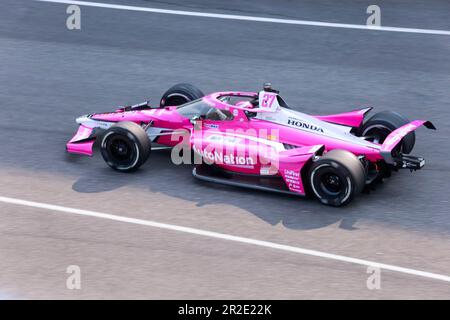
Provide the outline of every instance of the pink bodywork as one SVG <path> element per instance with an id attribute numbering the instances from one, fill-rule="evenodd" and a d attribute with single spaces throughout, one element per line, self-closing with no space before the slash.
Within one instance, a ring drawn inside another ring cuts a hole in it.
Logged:
<path id="1" fill-rule="evenodd" d="M 93 152 L 92 149 L 95 139 L 89 139 L 94 129 L 87 127 L 83 125 L 80 125 L 77 132 L 72 138 L 66 145 L 67 152 L 92 156 Z"/>
<path id="2" fill-rule="evenodd" d="M 314 117 L 324 121 L 351 127 L 359 127 L 362 123 L 364 119 L 365 114 L 366 114 L 373 108 L 371 107 L 367 108 L 344 113 L 329 115 L 319 115 Z"/>
<path id="3" fill-rule="evenodd" d="M 425 124 L 428 121 L 422 120 L 415 120 L 397 129 L 390 134 L 385 140 L 381 147 L 380 151 L 383 152 L 388 152 L 392 151 L 395 147 L 402 139 L 405 136 L 410 132 L 414 131 L 415 130 L 419 127 Z"/>
<path id="4" fill-rule="evenodd" d="M 162 128 L 170 132 L 189 132 L 189 143 L 191 148 L 206 160 L 213 160 L 214 164 L 226 170 L 239 173 L 263 176 L 282 176 L 289 190 L 301 194 L 305 193 L 301 175 L 303 166 L 318 152 L 340 149 L 348 150 L 358 156 L 362 155 L 372 162 L 384 159 L 381 151 L 389 153 L 405 135 L 425 122 L 418 119 L 394 131 L 382 145 L 366 141 L 361 138 L 340 139 L 333 136 L 296 128 L 257 118 L 248 118 L 246 113 L 256 111 L 247 103 L 228 104 L 218 99 L 223 96 L 244 97 L 255 97 L 259 94 L 252 92 L 217 92 L 202 98 L 203 102 L 213 107 L 233 113 L 233 120 L 204 120 L 198 123 L 202 129 L 195 129 L 188 118 L 182 116 L 174 106 L 161 109 L 151 109 L 100 113 L 89 116 L 89 121 L 82 122 L 76 134 L 67 144 L 67 152 L 92 155 L 92 147 L 95 139 L 92 135 L 93 129 L 88 126 L 90 121 L 99 121 L 106 125 L 122 121 L 132 121 L 141 125 L 151 124 L 151 128 Z M 325 124 L 329 123 L 336 125 L 334 130 L 338 130 L 340 126 L 359 127 L 370 108 L 332 115 L 310 116 Z M 181 136 L 165 135 L 158 138 L 158 144 L 174 147 L 180 142 Z M 260 106 L 258 112 L 270 112 L 270 96 L 268 100 L 269 105 Z M 283 144 L 294 146 L 290 149 L 284 149 Z M 261 138 L 261 132 L 265 132 L 265 136 Z"/>

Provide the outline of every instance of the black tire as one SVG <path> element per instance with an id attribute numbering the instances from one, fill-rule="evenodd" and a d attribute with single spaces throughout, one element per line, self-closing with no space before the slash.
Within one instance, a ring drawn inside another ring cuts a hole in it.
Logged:
<path id="1" fill-rule="evenodd" d="M 204 93 L 199 89 L 193 85 L 188 83 L 180 83 L 182 84 L 177 84 L 168 89 L 163 95 L 160 101 L 160 107 L 162 108 L 168 106 L 176 106 L 181 105 L 186 103 L 203 97 Z"/>
<path id="2" fill-rule="evenodd" d="M 335 149 L 325 154 L 321 157 L 313 162 L 309 170 L 309 186 L 314 195 L 324 204 L 337 207 L 348 204 L 357 194 L 361 193 L 365 185 L 366 177 L 365 169 L 362 164 L 355 155 L 348 151 Z"/>
<path id="3" fill-rule="evenodd" d="M 360 130 L 360 136 L 368 136 L 375 137 L 375 142 L 379 143 L 383 143 L 388 134 L 389 134 L 398 128 L 410 122 L 410 121 L 399 114 L 395 112 L 389 111 L 384 111 L 377 113 L 364 122 Z M 404 137 L 399 145 L 398 150 L 405 154 L 409 154 L 412 150 L 415 144 L 415 132 L 410 132 Z"/>
<path id="4" fill-rule="evenodd" d="M 127 122 L 120 122 L 114 125 L 106 131 L 101 143 L 101 153 L 106 163 L 112 168 L 118 171 L 125 172 L 129 172 L 137 170 L 147 159 L 149 156 L 151 148 L 151 143 L 144 129 L 135 123 L 126 121 Z"/>

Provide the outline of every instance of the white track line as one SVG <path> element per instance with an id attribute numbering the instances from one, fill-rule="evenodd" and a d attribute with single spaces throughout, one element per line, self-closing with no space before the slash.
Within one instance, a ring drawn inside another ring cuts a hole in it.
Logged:
<path id="1" fill-rule="evenodd" d="M 35 1 L 56 3 L 69 4 L 94 7 L 134 11 L 179 15 L 201 17 L 234 20 L 240 20 L 257 22 L 276 23 L 280 24 L 301 25 L 326 27 L 369 30 L 411 33 L 441 35 L 450 35 L 450 31 L 444 30 L 409 28 L 382 26 L 378 27 L 372 26 L 353 24 L 333 23 L 317 21 L 272 18 L 264 17 L 236 15 L 201 12 L 163 9 L 147 7 L 143 7 L 124 5 L 102 3 L 83 1 L 61 0 L 35 0 Z"/>
<path id="2" fill-rule="evenodd" d="M 133 218 L 116 215 L 97 212 L 48 204 L 0 196 L 0 202 L 60 212 L 92 217 L 152 227 L 186 233 L 213 238 L 231 241 L 264 247 L 284 251 L 302 254 L 312 256 L 365 266 L 370 266 L 392 271 L 423 277 L 448 282 L 450 282 L 450 276 L 433 273 L 381 263 L 372 261 L 349 257 L 313 250 L 254 239 L 193 228 L 163 223 L 147 220 Z"/>

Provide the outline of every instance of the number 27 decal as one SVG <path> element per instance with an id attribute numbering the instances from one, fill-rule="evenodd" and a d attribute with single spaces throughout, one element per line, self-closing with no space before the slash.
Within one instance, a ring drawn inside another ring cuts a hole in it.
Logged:
<path id="1" fill-rule="evenodd" d="M 270 109 L 271 108 L 273 103 L 276 96 L 277 95 L 271 94 L 267 94 L 267 93 L 263 95 L 263 98 L 261 103 L 261 107 L 264 108 Z"/>

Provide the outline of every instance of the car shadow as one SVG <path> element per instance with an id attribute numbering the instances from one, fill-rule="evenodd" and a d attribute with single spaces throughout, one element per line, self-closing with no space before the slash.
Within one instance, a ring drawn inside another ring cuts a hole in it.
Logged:
<path id="1" fill-rule="evenodd" d="M 337 223 L 339 228 L 350 231 L 358 229 L 354 226 L 361 214 L 361 200 L 357 198 L 350 204 L 341 208 L 336 208 L 324 206 L 314 199 L 298 197 L 244 188 L 229 186 L 196 180 L 192 175 L 192 165 L 173 165 L 170 158 L 170 151 L 165 151 L 153 151 L 147 163 L 136 172 L 128 174 L 117 172 L 107 167 L 99 156 L 95 156 L 95 165 L 87 172 L 78 178 L 71 188 L 75 191 L 82 193 L 93 193 L 111 191 L 125 186 L 136 187 L 142 190 L 161 193 L 195 203 L 199 207 L 210 205 L 225 204 L 234 206 L 251 213 L 272 226 L 281 223 L 286 227 L 291 229 L 306 230 L 322 228 Z"/>

